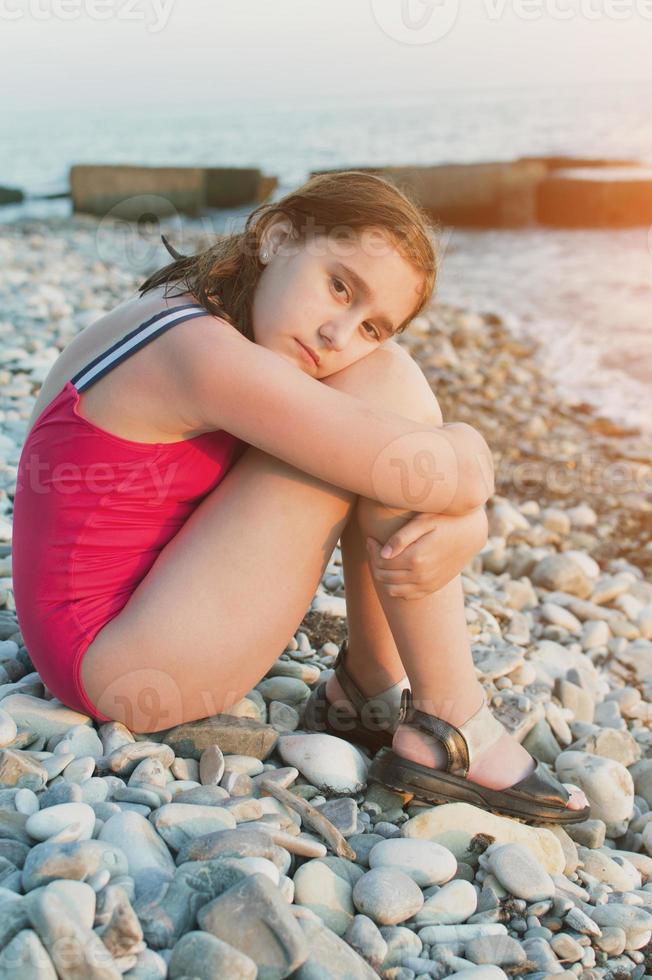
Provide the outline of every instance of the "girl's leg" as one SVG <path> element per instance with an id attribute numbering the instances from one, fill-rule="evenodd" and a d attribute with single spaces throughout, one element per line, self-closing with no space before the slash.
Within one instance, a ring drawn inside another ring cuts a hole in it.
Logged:
<path id="1" fill-rule="evenodd" d="M 99 711 L 139 733 L 156 731 L 226 711 L 257 684 L 282 652 L 304 616 L 339 537 L 358 497 L 317 479 L 250 445 L 215 489 L 205 497 L 164 549 L 121 611 L 94 638 L 81 663 L 81 678 L 89 698 Z"/>
<path id="2" fill-rule="evenodd" d="M 341 538 L 349 629 L 347 671 L 363 694 L 371 697 L 400 680 L 407 671 L 416 706 L 457 726 L 464 724 L 482 704 L 483 690 L 475 671 L 465 617 L 462 583 L 459 575 L 438 591 L 421 599 L 408 600 L 390 595 L 384 585 L 373 578 L 364 545 L 367 536 L 383 543 L 414 514 L 388 508 L 375 501 L 360 498 Z M 507 733 L 489 751 L 479 756 L 470 767 L 469 778 L 491 788 L 500 789 L 513 785 L 532 771 L 535 762 L 522 745 Z M 423 764 L 440 768 L 446 764 L 446 753 L 440 742 L 404 724 L 396 731 L 393 747 L 396 754 Z M 386 407 L 419 421 L 442 420 L 432 389 L 416 383 L 412 389 L 409 406 L 385 401 Z M 326 686 L 329 701 L 347 701 L 334 674 Z M 569 808 L 580 809 L 587 804 L 584 794 L 572 792 Z M 333 375 L 332 382 L 346 391 L 350 380 Z M 405 399 L 405 393 L 397 393 L 396 398 Z"/>
<path id="3" fill-rule="evenodd" d="M 416 707 L 435 715 L 456 726 L 463 725 L 480 706 L 483 694 L 473 663 L 469 636 L 464 613 L 464 599 L 460 574 L 436 592 L 421 599 L 406 600 L 389 594 L 384 584 L 375 581 L 369 569 L 366 575 L 358 571 L 347 583 L 347 613 L 351 639 L 346 668 L 362 692 L 370 697 L 399 680 L 403 675 L 394 648 L 408 675 Z M 532 771 L 534 763 L 528 752 L 507 731 L 502 738 L 472 763 L 468 778 L 488 787 L 500 789 L 513 785 Z M 367 535 L 385 542 L 410 516 L 361 497 L 342 538 L 343 558 L 347 544 L 359 550 Z M 397 755 L 440 769 L 446 765 L 446 754 L 441 742 L 403 724 L 395 732 L 393 748 Z M 326 690 L 330 701 L 347 699 L 333 675 Z M 573 791 L 568 806 L 580 810 L 587 802 L 583 793 Z M 378 604 L 369 599 L 369 584 L 376 588 Z M 353 555 L 347 554 L 348 566 L 353 565 Z M 388 641 L 387 630 L 394 639 L 395 647 Z M 379 664 L 368 658 L 378 656 Z M 355 624 L 355 632 L 351 635 L 351 623 Z"/>
<path id="4" fill-rule="evenodd" d="M 281 653 L 306 613 L 326 566 L 358 499 L 356 495 L 313 477 L 254 447 L 248 447 L 216 489 L 205 497 L 180 530 L 164 548 L 123 609 L 94 637 L 81 663 L 81 678 L 89 698 L 100 712 L 144 734 L 228 710 L 258 682 Z M 382 347 L 325 381 L 344 381 L 364 400 L 371 392 L 380 403 L 414 387 L 414 373 L 419 367 L 395 345 L 391 348 Z"/>
<path id="5" fill-rule="evenodd" d="M 348 646 L 346 661 L 346 670 L 358 688 L 369 697 L 388 689 L 405 677 L 405 669 L 399 655 L 397 646 L 380 601 L 375 587 L 359 518 L 359 509 L 365 500 L 359 499 L 358 504 L 341 535 L 341 547 L 347 606 Z M 327 696 L 330 701 L 346 699 L 336 677 L 333 673 L 327 683 Z"/>

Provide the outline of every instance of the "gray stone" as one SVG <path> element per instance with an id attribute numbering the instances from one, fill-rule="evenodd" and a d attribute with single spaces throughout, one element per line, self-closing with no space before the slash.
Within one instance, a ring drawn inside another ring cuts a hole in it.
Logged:
<path id="1" fill-rule="evenodd" d="M 27 856 L 22 871 L 22 887 L 26 892 L 60 878 L 68 878 L 80 881 L 105 870 L 110 876 L 127 874 L 128 870 L 127 860 L 123 851 L 110 843 L 100 840 L 88 840 L 79 842 L 59 843 L 48 841 L 35 845 Z"/>
<path id="2" fill-rule="evenodd" d="M 276 676 L 265 679 L 255 686 L 266 701 L 278 700 L 293 705 L 302 704 L 310 695 L 310 689 L 306 683 L 299 678 L 291 677 Z"/>
<path id="3" fill-rule="evenodd" d="M 355 909 L 352 896 L 354 886 L 364 874 L 363 870 L 348 860 L 335 857 L 325 857 L 306 862 L 296 872 L 294 876 L 295 895 L 294 900 L 296 904 L 308 908 L 322 920 L 326 926 L 339 936 L 343 936 L 351 924 L 355 915 Z"/>
<path id="4" fill-rule="evenodd" d="M 387 944 L 375 923 L 367 915 L 357 914 L 347 929 L 344 939 L 374 970 L 378 970 L 385 958 L 388 950 Z"/>
<path id="5" fill-rule="evenodd" d="M 216 785 L 210 784 L 211 785 L 199 786 L 188 789 L 175 794 L 174 798 L 174 802 L 178 804 L 196 804 L 204 806 L 224 806 L 229 800 L 229 796 L 224 788 Z"/>
<path id="6" fill-rule="evenodd" d="M 420 888 L 411 877 L 399 870 L 388 867 L 377 867 L 364 874 L 355 885 L 353 889 L 353 903 L 358 911 L 368 916 L 377 923 L 383 925 L 396 925 L 414 916 L 424 904 L 424 898 Z"/>
<path id="7" fill-rule="evenodd" d="M 563 707 L 568 708 L 573 712 L 573 716 L 576 721 L 581 721 L 589 723 L 593 723 L 595 708 L 593 699 L 588 691 L 577 685 L 565 679 L 561 679 L 558 683 L 558 694 Z"/>
<path id="8" fill-rule="evenodd" d="M 257 964 L 259 980 L 280 980 L 305 963 L 311 950 L 300 926 L 276 887 L 264 875 L 256 874 L 245 879 L 200 909 L 196 917 L 200 928 L 233 945 Z"/>
<path id="9" fill-rule="evenodd" d="M 87 882 L 62 878 L 51 882 L 46 886 L 41 886 L 29 892 L 25 899 L 25 906 L 29 914 L 34 903 L 39 901 L 39 897 L 47 889 L 48 893 L 58 895 L 64 903 L 70 914 L 85 927 L 89 929 L 93 927 L 96 907 L 96 895 L 94 890 Z"/>
<path id="10" fill-rule="evenodd" d="M 86 715 L 73 710 L 63 704 L 56 699 L 46 700 L 26 694 L 16 693 L 2 699 L 2 710 L 10 715 L 14 720 L 19 728 L 26 728 L 33 732 L 48 738 L 54 735 L 64 735 L 72 728 L 81 724 L 90 725 L 90 718 Z"/>
<path id="11" fill-rule="evenodd" d="M 622 928 L 614 926 L 604 926 L 602 929 L 602 934 L 594 939 L 594 944 L 596 948 L 606 953 L 610 956 L 618 956 L 623 953 L 627 944 L 627 936 L 625 932 Z"/>
<path id="12" fill-rule="evenodd" d="M 120 849 L 127 859 L 129 873 L 134 879 L 137 888 L 141 878 L 154 875 L 164 881 L 168 881 L 174 873 L 175 863 L 163 841 L 149 821 L 137 813 L 123 812 L 109 818 L 100 830 L 98 841 L 106 842 Z"/>
<path id="13" fill-rule="evenodd" d="M 225 808 L 218 806 L 202 806 L 195 804 L 186 804 L 170 803 L 159 808 L 151 814 L 150 820 L 156 831 L 170 847 L 177 851 L 189 841 L 207 834 L 227 829 L 234 829 L 236 825 L 235 817 Z"/>
<path id="14" fill-rule="evenodd" d="M 164 790 L 167 786 L 167 782 L 169 775 L 168 769 L 163 764 L 159 758 L 147 757 L 138 763 L 127 780 L 130 787 L 141 786 L 145 786 L 151 788 L 157 787 Z M 175 763 L 189 760 L 179 760 L 175 759 L 172 765 L 173 770 Z M 195 760 L 191 760 L 194 765 L 199 769 Z M 180 778 L 176 772 L 175 777 Z"/>
<path id="15" fill-rule="evenodd" d="M 211 744 L 218 744 L 224 755 L 233 754 L 253 756 L 259 759 L 266 759 L 275 747 L 278 739 L 278 734 L 274 728 L 250 718 L 233 716 L 226 714 L 218 714 L 208 718 L 180 725 L 166 731 L 155 733 L 157 740 L 163 741 L 174 750 L 174 754 L 199 760 L 204 750 Z"/>
<path id="16" fill-rule="evenodd" d="M 7 787 L 23 787 L 38 791 L 45 787 L 48 777 L 47 771 L 44 767 L 22 751 L 7 748 L 0 750 L 0 785 Z"/>
<path id="17" fill-rule="evenodd" d="M 570 963 L 580 962 L 584 954 L 584 949 L 576 939 L 563 933 L 559 933 L 549 940 L 551 948 L 559 960 Z"/>
<path id="18" fill-rule="evenodd" d="M 356 802 L 348 796 L 340 799 L 328 800 L 317 808 L 340 832 L 345 837 L 349 837 L 355 833 L 358 823 L 358 808 Z"/>
<path id="19" fill-rule="evenodd" d="M 174 752 L 170 746 L 151 741 L 140 741 L 132 743 L 128 743 L 117 748 L 108 756 L 98 761 L 98 770 L 101 765 L 106 766 L 109 771 L 124 776 L 131 775 L 140 762 L 146 758 L 156 759 L 167 768 L 171 765 L 174 759 Z"/>
<path id="20" fill-rule="evenodd" d="M 29 908 L 30 921 L 48 952 L 59 976 L 65 980 L 120 980 L 121 975 L 109 951 L 93 930 L 83 925 L 69 910 L 64 900 L 50 889 L 45 889 L 42 893 L 35 897 Z"/>
<path id="21" fill-rule="evenodd" d="M 601 820 L 589 819 L 584 821 L 568 825 L 567 832 L 576 843 L 589 848 L 596 848 L 600 847 L 604 844 L 606 833 L 606 824 Z"/>
<path id="22" fill-rule="evenodd" d="M 192 931 L 182 937 L 175 945 L 168 965 L 170 978 L 192 977 L 198 980 L 213 980 L 219 976 L 229 980 L 255 980 L 257 973 L 257 966 L 253 960 L 229 944 L 206 932 Z"/>
<path id="23" fill-rule="evenodd" d="M 533 856 L 530 850 L 521 844 L 515 843 L 491 847 L 488 853 L 489 868 L 498 880 L 509 893 L 530 902 L 554 897 L 555 887 L 550 876 Z"/>
<path id="24" fill-rule="evenodd" d="M 77 837 L 78 840 L 89 840 L 92 836 L 95 824 L 95 814 L 92 808 L 88 804 L 80 802 L 64 803 L 42 809 L 28 817 L 25 828 L 32 837 L 39 841 L 44 841 L 58 833 L 71 824 L 78 823 L 80 827 L 80 831 Z"/>
<path id="25" fill-rule="evenodd" d="M 423 949 L 423 944 L 419 936 L 410 929 L 404 926 L 381 926 L 379 930 L 388 947 L 388 952 L 381 966 L 381 970 L 387 970 L 394 966 L 400 965 L 407 956 L 419 956 Z"/>
<path id="26" fill-rule="evenodd" d="M 22 980 L 57 980 L 57 974 L 53 964 L 37 933 L 30 929 L 25 929 L 20 931 L 0 953 L 0 980 L 14 980 L 18 977 Z"/>
<path id="27" fill-rule="evenodd" d="M 582 863 L 584 872 L 611 886 L 615 891 L 626 892 L 634 890 L 641 887 L 641 874 L 629 861 L 617 856 L 606 848 L 600 850 L 580 847 L 579 856 Z"/>
<path id="28" fill-rule="evenodd" d="M 581 566 L 574 558 L 564 553 L 556 553 L 548 556 L 537 562 L 530 575 L 531 581 L 536 585 L 552 591 L 561 591 L 569 593 L 583 599 L 588 599 L 593 591 L 593 584 Z"/>
<path id="29" fill-rule="evenodd" d="M 368 860 L 369 855 L 374 846 L 384 839 L 381 835 L 371 832 L 369 833 L 360 833 L 350 836 L 347 841 L 356 854 L 355 863 L 364 867 L 369 867 Z"/>
<path id="30" fill-rule="evenodd" d="M 328 734 L 292 734 L 279 737 L 278 752 L 285 763 L 297 768 L 311 784 L 315 785 L 324 792 L 339 795 L 351 795 L 360 792 L 366 784 L 368 761 L 357 748 L 347 741 Z"/>
<path id="31" fill-rule="evenodd" d="M 633 810 L 634 784 L 629 771 L 619 763 L 611 759 L 606 759 L 583 752 L 565 751 L 558 756 L 555 765 L 558 777 L 564 782 L 570 782 L 580 787 L 585 793 L 591 806 L 591 819 L 602 819 L 607 826 L 607 833 L 613 827 L 631 818 Z"/>
<path id="32" fill-rule="evenodd" d="M 530 938 L 523 940 L 523 947 L 529 960 L 536 964 L 537 970 L 545 974 L 563 973 L 563 968 L 558 961 L 549 944 L 544 938 Z"/>
<path id="33" fill-rule="evenodd" d="M 27 816 L 14 810 L 4 809 L 0 809 L 0 837 L 9 839 L 28 844 L 32 843 L 33 839 L 26 830 Z"/>
<path id="34" fill-rule="evenodd" d="M 82 724 L 71 727 L 62 737 L 54 736 L 50 739 L 48 749 L 54 749 L 57 753 L 70 752 L 77 758 L 90 756 L 97 760 L 104 756 L 104 749 L 102 741 L 94 728 L 88 725 Z"/>
<path id="35" fill-rule="evenodd" d="M 26 904 L 23 897 L 5 888 L 0 888 L 0 948 L 4 947 L 22 930 L 30 926 Z"/>
<path id="36" fill-rule="evenodd" d="M 630 732 L 626 730 L 618 731 L 612 728 L 605 728 L 594 733 L 588 734 L 572 746 L 574 750 L 584 751 L 594 755 L 615 760 L 627 768 L 640 759 L 641 753 L 640 747 Z"/>
<path id="37" fill-rule="evenodd" d="M 487 680 L 493 680 L 511 673 L 525 662 L 522 650 L 517 647 L 505 646 L 501 648 L 473 644 L 473 656 L 474 666 L 481 676 Z"/>
<path id="38" fill-rule="evenodd" d="M 465 957 L 476 964 L 490 964 L 502 967 L 518 967 L 526 962 L 527 956 L 524 950 L 518 942 L 509 936 L 500 935 L 496 936 L 485 936 L 470 940 L 465 947 Z"/>
<path id="39" fill-rule="evenodd" d="M 190 841 L 182 847 L 177 855 L 178 866 L 189 861 L 200 862 L 219 858 L 262 857 L 272 861 L 283 875 L 289 868 L 289 853 L 274 843 L 270 834 L 260 829 L 245 827 L 240 827 L 235 829 L 212 833 Z"/>
<path id="40" fill-rule="evenodd" d="M 420 927 L 430 925 L 442 925 L 459 924 L 465 922 L 476 912 L 478 897 L 476 890 L 470 882 L 463 880 L 453 880 L 444 885 L 431 896 L 427 898 L 423 906 L 415 915 L 415 924 Z"/>
<path id="41" fill-rule="evenodd" d="M 536 759 L 549 764 L 554 764 L 555 760 L 560 753 L 561 749 L 554 736 L 547 720 L 541 719 L 524 738 L 522 743 L 525 749 Z"/>
<path id="42" fill-rule="evenodd" d="M 222 752 L 217 744 L 211 744 L 206 747 L 202 753 L 199 762 L 199 774 L 200 782 L 204 785 L 218 785 L 225 771 L 225 760 Z"/>
<path id="43" fill-rule="evenodd" d="M 296 709 L 290 705 L 280 701 L 272 701 L 269 704 L 269 723 L 280 733 L 295 731 L 298 727 L 300 722 L 300 716 Z"/>
<path id="44" fill-rule="evenodd" d="M 0 748 L 5 748 L 13 742 L 17 734 L 17 726 L 15 720 L 5 711 L 0 708 Z"/>
<path id="45" fill-rule="evenodd" d="M 377 973 L 353 948 L 318 922 L 311 919 L 301 917 L 298 922 L 308 944 L 309 956 L 292 976 L 298 980 L 371 980 L 377 980 Z"/>
<path id="46" fill-rule="evenodd" d="M 439 844 L 429 841 L 402 838 L 383 841 L 376 845 L 369 854 L 369 868 L 384 867 L 396 868 L 409 876 L 421 887 L 427 887 L 434 884 L 441 884 L 452 879 L 457 869 L 457 861 L 451 851 Z"/>
<path id="47" fill-rule="evenodd" d="M 607 926 L 623 929 L 626 935 L 626 950 L 632 950 L 642 949 L 648 945 L 652 936 L 652 915 L 644 909 L 628 905 L 616 903 L 609 903 L 591 908 L 590 915 L 600 928 Z"/>
<path id="48" fill-rule="evenodd" d="M 134 906 L 148 946 L 154 949 L 169 949 L 186 933 L 195 926 L 195 916 L 200 908 L 248 877 L 246 870 L 241 867 L 239 861 L 226 858 L 199 862 L 186 862 L 178 867 L 171 881 L 166 882 L 156 878 L 146 882 L 135 899 Z"/>

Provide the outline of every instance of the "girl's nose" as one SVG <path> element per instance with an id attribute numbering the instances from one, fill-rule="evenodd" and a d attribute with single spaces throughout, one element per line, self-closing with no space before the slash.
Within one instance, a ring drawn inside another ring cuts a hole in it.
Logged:
<path id="1" fill-rule="evenodd" d="M 319 333 L 325 344 L 328 348 L 336 350 L 342 350 L 346 347 L 354 333 L 357 326 L 357 317 L 349 316 L 344 315 L 335 319 L 331 319 L 321 327 Z"/>

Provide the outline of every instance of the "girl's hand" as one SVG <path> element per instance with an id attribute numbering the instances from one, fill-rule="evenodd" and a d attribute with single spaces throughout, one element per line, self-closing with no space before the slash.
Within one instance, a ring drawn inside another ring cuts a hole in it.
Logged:
<path id="1" fill-rule="evenodd" d="M 418 599 L 439 590 L 452 580 L 483 547 L 488 538 L 488 521 L 484 506 L 459 516 L 439 514 L 420 513 L 392 535 L 384 547 L 372 537 L 367 539 L 368 555 L 374 579 L 389 595 L 409 599 Z M 391 546 L 391 557 L 383 557 L 380 552 Z"/>

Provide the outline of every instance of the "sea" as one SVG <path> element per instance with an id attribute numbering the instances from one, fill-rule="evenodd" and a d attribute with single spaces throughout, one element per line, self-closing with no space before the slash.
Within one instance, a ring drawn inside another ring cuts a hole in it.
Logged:
<path id="1" fill-rule="evenodd" d="M 37 196 L 67 191 L 70 166 L 75 163 L 131 163 L 155 165 L 255 166 L 280 180 L 274 199 L 301 184 L 312 170 L 342 167 L 506 161 L 522 156 L 567 156 L 635 160 L 652 166 L 652 85 L 639 81 L 511 86 L 494 86 L 489 79 L 484 86 L 383 94 L 287 104 L 263 97 L 190 106 L 162 100 L 82 109 L 70 107 L 24 110 L 17 104 L 4 107 L 0 136 L 0 185 L 19 187 L 29 196 L 22 205 L 0 207 L 0 223 L 69 215 L 69 199 L 43 200 Z M 519 230 L 475 230 L 441 227 L 437 297 L 444 302 L 505 316 L 514 332 L 540 340 L 540 357 L 553 386 L 576 402 L 586 401 L 620 424 L 652 433 L 652 228 L 643 225 L 619 230 L 564 230 L 535 227 Z M 242 227 L 249 208 L 207 216 L 215 232 Z"/>

